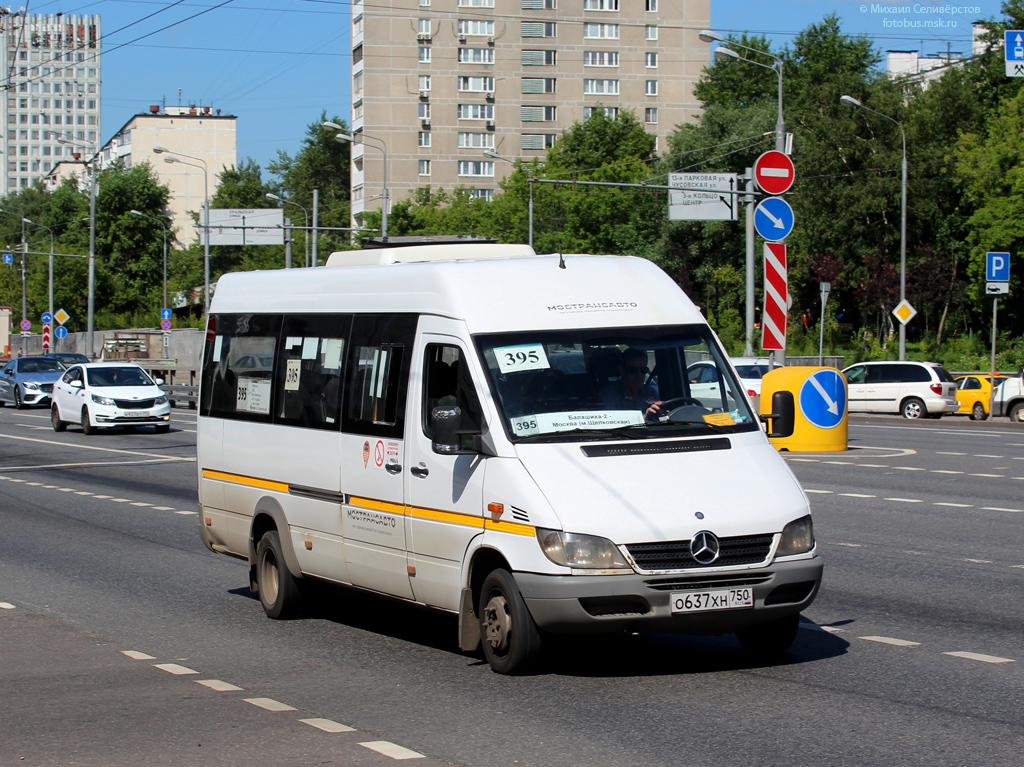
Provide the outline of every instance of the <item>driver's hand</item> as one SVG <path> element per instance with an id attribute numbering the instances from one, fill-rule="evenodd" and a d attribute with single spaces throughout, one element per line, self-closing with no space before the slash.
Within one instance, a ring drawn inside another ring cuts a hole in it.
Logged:
<path id="1" fill-rule="evenodd" d="M 662 410 L 663 401 L 658 401 L 651 404 L 644 414 L 645 420 L 655 420 L 663 415 Z"/>

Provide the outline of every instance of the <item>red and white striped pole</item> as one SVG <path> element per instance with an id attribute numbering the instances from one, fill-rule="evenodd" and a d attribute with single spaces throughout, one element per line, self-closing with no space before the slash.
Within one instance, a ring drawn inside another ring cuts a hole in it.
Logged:
<path id="1" fill-rule="evenodd" d="M 762 315 L 762 348 L 767 351 L 786 351 L 786 337 L 788 300 L 786 244 L 779 242 L 764 242 L 764 278 L 765 294 Z"/>

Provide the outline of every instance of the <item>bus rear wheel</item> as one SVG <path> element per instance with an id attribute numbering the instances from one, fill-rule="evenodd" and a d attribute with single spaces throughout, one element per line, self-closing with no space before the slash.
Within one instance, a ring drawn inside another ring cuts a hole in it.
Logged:
<path id="1" fill-rule="evenodd" d="M 297 583 L 287 568 L 279 536 L 277 531 L 269 531 L 262 536 L 257 547 L 257 558 L 256 573 L 260 602 L 267 616 L 273 619 L 287 619 L 295 616 L 298 612 L 301 600 L 301 596 Z"/>

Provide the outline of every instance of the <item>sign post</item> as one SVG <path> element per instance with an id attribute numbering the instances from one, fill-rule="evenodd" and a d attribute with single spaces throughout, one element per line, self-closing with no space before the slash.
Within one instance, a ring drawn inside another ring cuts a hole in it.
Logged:
<path id="1" fill-rule="evenodd" d="M 830 293 L 830 282 L 819 282 L 821 297 L 821 314 L 820 323 L 819 346 L 819 367 L 823 365 L 823 338 L 825 311 L 826 304 Z"/>
<path id="2" fill-rule="evenodd" d="M 986 294 L 993 295 L 993 319 L 991 343 L 990 391 L 989 400 L 989 413 L 991 416 L 995 390 L 997 326 L 997 319 L 999 295 L 1008 294 L 1008 289 L 1010 274 L 1010 254 L 1006 252 L 988 252 L 986 258 L 986 277 L 987 281 Z M 1024 41 L 1020 32 L 1016 32 L 1016 45 L 1021 46 Z M 1024 51 L 1021 51 L 1020 59 L 1024 64 Z M 1007 31 L 1007 43 L 1011 42 Z M 1009 58 L 1006 66 L 1009 71 Z M 1006 56 L 1010 55 L 1009 49 Z"/>

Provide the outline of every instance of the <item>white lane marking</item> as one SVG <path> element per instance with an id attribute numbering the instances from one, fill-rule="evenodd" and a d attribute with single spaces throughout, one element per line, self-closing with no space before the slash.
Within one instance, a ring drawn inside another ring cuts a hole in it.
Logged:
<path id="1" fill-rule="evenodd" d="M 973 473 L 968 476 L 972 476 L 986 478 L 1001 478 L 1005 476 L 1003 475 L 995 474 L 977 473 Z"/>
<path id="2" fill-rule="evenodd" d="M 197 516 L 199 512 L 185 511 L 177 511 L 174 513 L 181 515 Z"/>
<path id="3" fill-rule="evenodd" d="M 251 698 L 249 699 L 242 699 L 246 702 L 269 711 L 276 712 L 293 711 L 297 709 L 288 705 L 269 698 Z"/>
<path id="4" fill-rule="evenodd" d="M 959 508 L 971 508 L 974 506 L 971 504 L 964 504 L 948 502 L 935 502 L 933 505 L 952 507 Z"/>
<path id="5" fill-rule="evenodd" d="M 105 495 L 95 495 L 94 498 L 99 499 L 108 499 L 112 498 L 111 496 Z"/>
<path id="6" fill-rule="evenodd" d="M 1005 658 L 964 651 L 956 651 L 952 652 L 943 652 L 947 655 L 989 663 L 1006 663 L 1015 662 L 1014 659 Z"/>
<path id="7" fill-rule="evenodd" d="M 857 548 L 864 546 L 861 544 L 850 543 L 842 542 L 837 542 L 832 545 Z"/>
<path id="8" fill-rule="evenodd" d="M 805 492 L 811 494 L 833 494 L 833 491 L 829 490 L 819 490 L 805 489 Z"/>
<path id="9" fill-rule="evenodd" d="M 12 604 L 7 602 L 0 602 L 0 609 L 10 610 L 15 608 L 16 607 Z"/>
<path id="10" fill-rule="evenodd" d="M 914 555 L 922 555 L 922 556 L 926 555 L 926 552 L 911 550 L 904 550 L 903 553 Z"/>
<path id="11" fill-rule="evenodd" d="M 1024 565 L 1013 565 L 1012 568 L 1017 569 L 1024 569 Z"/>
<path id="12" fill-rule="evenodd" d="M 138 507 L 150 507 L 153 505 L 152 504 L 144 502 L 132 502 L 130 505 Z"/>
<path id="13" fill-rule="evenodd" d="M 173 507 L 159 506 L 153 506 L 154 510 L 165 511 L 169 510 L 173 510 Z"/>
<path id="14" fill-rule="evenodd" d="M 328 719 L 320 718 L 311 718 L 309 719 L 300 719 L 299 721 L 329 733 L 351 732 L 356 731 L 351 727 Z"/>
<path id="15" fill-rule="evenodd" d="M 386 741 L 375 741 L 359 743 L 362 746 L 386 756 L 399 760 L 421 758 L 425 756 L 416 752 Z"/>
<path id="16" fill-rule="evenodd" d="M 1004 512 L 1017 513 L 1024 513 L 1024 510 L 1018 509 L 1014 509 L 995 507 L 981 507 L 982 510 L 988 510 Z"/>
<path id="17" fill-rule="evenodd" d="M 955 475 L 956 474 L 961 474 L 965 473 L 961 471 L 945 470 L 931 470 L 932 473 L 938 473 Z"/>
<path id="18" fill-rule="evenodd" d="M 123 654 L 130 658 L 137 660 L 155 660 L 155 657 L 139 651 L 130 650 L 122 651 L 122 655 Z"/>
<path id="19" fill-rule="evenodd" d="M 182 675 L 197 674 L 198 672 L 179 664 L 169 663 L 164 664 L 153 664 L 155 667 L 175 675 Z"/>
<path id="20" fill-rule="evenodd" d="M 8 482 L 9 481 L 16 483 L 23 483 L 27 481 L 23 479 L 8 478 Z"/>
<path id="21" fill-rule="evenodd" d="M 0 434 L 0 438 L 46 444 L 52 447 L 55 446 L 104 452 L 119 454 L 142 456 L 151 458 L 153 454 L 136 451 L 133 451 L 70 443 L 60 441 L 46 440 L 10 435 Z M 197 458 L 191 457 L 184 457 L 164 456 L 162 460 L 170 461 L 191 462 L 195 462 Z"/>
<path id="22" fill-rule="evenodd" d="M 890 497 L 883 500 L 898 502 L 913 503 L 920 503 L 924 501 L 920 499 L 913 499 L 894 497 Z"/>
<path id="23" fill-rule="evenodd" d="M 129 502 L 130 500 L 131 499 L 119 498 L 110 498 L 111 501 L 117 503 Z"/>
<path id="24" fill-rule="evenodd" d="M 823 463 L 833 465 L 857 465 L 853 462 L 849 461 L 823 461 Z M 817 381 L 817 378 L 813 378 L 813 380 Z"/>
<path id="25" fill-rule="evenodd" d="M 83 462 L 48 464 L 41 464 L 21 466 L 2 467 L 4 471 L 33 470 L 53 468 L 68 468 L 102 466 L 122 466 L 161 463 L 165 463 L 176 459 L 160 458 L 156 458 L 148 460 L 130 461 L 126 461 L 112 458 L 112 460 L 92 462 Z"/>
<path id="26" fill-rule="evenodd" d="M 967 456 L 967 454 L 963 452 L 936 451 L 936 454 L 943 455 Z"/>
<path id="27" fill-rule="evenodd" d="M 990 564 L 994 562 L 991 560 L 987 560 L 968 558 L 959 558 L 960 562 L 961 561 L 972 563 L 985 564 Z"/>
<path id="28" fill-rule="evenodd" d="M 75 492 L 73 488 L 58 488 L 59 492 Z"/>
<path id="29" fill-rule="evenodd" d="M 77 495 L 86 496 L 90 496 L 94 494 L 88 491 L 75 491 L 75 494 Z"/>
<path id="30" fill-rule="evenodd" d="M 846 497 L 863 498 L 873 498 L 878 497 L 874 495 L 853 493 L 839 493 L 838 495 Z"/>
<path id="31" fill-rule="evenodd" d="M 27 486 L 40 486 L 44 483 L 34 482 L 26 482 Z"/>
<path id="32" fill-rule="evenodd" d="M 1002 458 L 1005 456 L 996 455 L 976 454 L 972 457 L 994 458 Z"/>
<path id="33" fill-rule="evenodd" d="M 889 468 L 889 466 L 888 465 L 866 464 L 860 464 L 861 467 L 868 468 Z"/>
<path id="34" fill-rule="evenodd" d="M 819 462 L 819 459 L 807 458 L 789 458 L 790 461 L 805 462 Z"/>
<path id="35" fill-rule="evenodd" d="M 858 638 L 865 640 L 896 646 L 906 647 L 919 646 L 921 643 L 894 638 L 879 636 L 864 636 Z"/>
<path id="36" fill-rule="evenodd" d="M 239 691 L 244 688 L 216 679 L 208 679 L 206 680 L 196 680 L 197 683 L 216 691 Z"/>
<path id="37" fill-rule="evenodd" d="M 896 466 L 895 469 L 913 471 L 924 471 L 927 469 L 919 467 Z"/>

